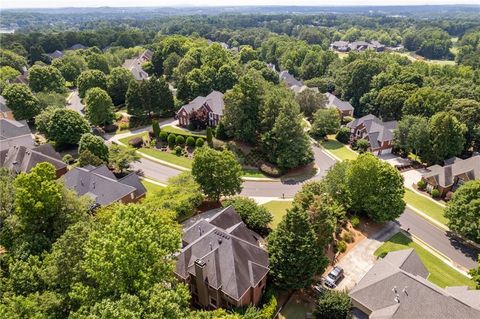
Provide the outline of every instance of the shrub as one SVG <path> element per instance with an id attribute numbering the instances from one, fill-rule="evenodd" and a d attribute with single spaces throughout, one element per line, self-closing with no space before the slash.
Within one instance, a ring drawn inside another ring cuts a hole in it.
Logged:
<path id="1" fill-rule="evenodd" d="M 423 190 L 425 190 L 427 185 L 427 182 L 426 184 L 425 180 L 421 179 L 421 180 L 417 182 L 417 185 L 418 189 Z"/>
<path id="2" fill-rule="evenodd" d="M 452 198 L 454 193 L 450 191 L 446 193 L 444 200 L 446 201 L 450 201 Z"/>
<path id="3" fill-rule="evenodd" d="M 341 127 L 343 128 L 340 128 L 336 135 L 336 140 L 344 144 L 347 144 L 350 138 L 350 129 L 346 127 Z"/>
<path id="4" fill-rule="evenodd" d="M 100 158 L 96 156 L 88 150 L 86 150 L 81 153 L 80 154 L 78 158 L 78 165 L 81 167 L 88 166 L 86 165 L 98 166 L 102 164 L 103 164 L 103 162 Z"/>
<path id="5" fill-rule="evenodd" d="M 225 126 L 222 121 L 217 125 L 215 137 L 220 140 L 224 140 L 228 139 L 228 136 L 226 132 Z"/>
<path id="6" fill-rule="evenodd" d="M 67 164 L 71 164 L 73 161 L 74 160 L 72 155 L 70 154 L 65 154 L 67 155 L 63 156 L 62 161 Z"/>
<path id="7" fill-rule="evenodd" d="M 223 151 L 226 147 L 226 143 L 222 141 L 215 138 L 212 142 L 211 144 L 208 144 L 209 146 L 214 148 L 216 150 Z"/>
<path id="8" fill-rule="evenodd" d="M 202 138 L 197 138 L 195 143 L 196 147 L 202 147 L 204 144 L 204 139 Z"/>
<path id="9" fill-rule="evenodd" d="M 263 305 L 261 309 L 260 310 L 260 318 L 258 319 L 273 319 L 277 311 L 277 307 L 278 303 L 276 298 L 275 295 L 275 291 L 272 289 L 268 289 L 266 293 L 264 295 L 262 299 L 262 303 Z"/>
<path id="10" fill-rule="evenodd" d="M 347 242 L 348 243 L 353 243 L 354 241 L 354 239 L 355 235 L 351 232 L 346 232 L 342 237 L 343 241 Z"/>
<path id="11" fill-rule="evenodd" d="M 129 128 L 129 123 L 123 122 L 119 124 L 119 129 L 122 130 L 128 130 Z"/>
<path id="12" fill-rule="evenodd" d="M 337 242 L 337 251 L 341 253 L 344 253 L 346 251 L 347 247 L 347 245 L 345 241 L 341 240 Z"/>
<path id="13" fill-rule="evenodd" d="M 207 137 L 206 135 L 207 144 L 211 147 L 213 146 L 213 140 L 212 142 L 213 136 L 212 129 L 211 127 L 207 127 L 206 133 Z"/>
<path id="14" fill-rule="evenodd" d="M 168 139 L 167 139 L 169 147 L 171 148 L 175 145 L 176 139 L 176 135 L 172 133 L 168 135 Z"/>
<path id="15" fill-rule="evenodd" d="M 168 135 L 168 133 L 164 131 L 161 131 L 159 135 L 160 140 L 163 141 L 167 141 Z"/>
<path id="16" fill-rule="evenodd" d="M 152 129 L 149 129 L 148 131 L 148 135 L 150 139 L 153 139 L 155 137 L 154 133 Z"/>
<path id="17" fill-rule="evenodd" d="M 189 136 L 186 140 L 187 145 L 192 148 L 195 146 L 195 139 L 191 136 Z"/>
<path id="18" fill-rule="evenodd" d="M 156 147 L 157 143 L 157 140 L 154 138 L 150 140 L 150 147 Z"/>
<path id="19" fill-rule="evenodd" d="M 128 143 L 130 144 L 128 145 L 135 147 L 135 148 L 139 148 L 143 145 L 143 141 L 142 137 L 138 137 L 130 139 Z"/>
<path id="20" fill-rule="evenodd" d="M 122 119 L 123 118 L 123 114 L 120 112 L 116 112 L 114 115 L 115 122 L 116 121 L 118 121 Z"/>
<path id="21" fill-rule="evenodd" d="M 351 318 L 350 312 L 352 307 L 350 298 L 346 292 L 342 292 L 329 290 L 322 294 L 317 301 L 317 305 L 314 314 L 315 318 Z"/>
<path id="22" fill-rule="evenodd" d="M 268 163 L 262 163 L 259 168 L 259 170 L 268 176 L 275 177 L 279 177 L 281 174 L 280 170 L 275 165 Z"/>
<path id="23" fill-rule="evenodd" d="M 358 216 L 352 216 L 351 220 L 350 218 L 350 222 L 352 226 L 352 227 L 356 228 L 360 224 L 360 220 Z"/>
<path id="24" fill-rule="evenodd" d="M 187 127 L 188 130 L 193 131 L 196 129 L 195 125 L 194 125 L 191 123 L 189 123 Z"/>
<path id="25" fill-rule="evenodd" d="M 349 116 L 344 116 L 342 119 L 342 124 L 346 124 L 351 122 L 355 119 L 353 117 Z"/>
<path id="26" fill-rule="evenodd" d="M 176 155 L 179 156 L 183 155 L 182 154 L 183 149 L 182 148 L 181 146 L 176 146 L 174 150 Z"/>
<path id="27" fill-rule="evenodd" d="M 433 189 L 431 192 L 432 199 L 433 198 L 438 198 L 440 197 L 440 193 L 438 189 Z"/>
<path id="28" fill-rule="evenodd" d="M 367 140 L 363 139 L 360 139 L 356 141 L 355 146 L 359 153 L 364 153 L 368 150 L 369 146 L 369 142 Z"/>
<path id="29" fill-rule="evenodd" d="M 153 120 L 152 126 L 153 136 L 156 138 L 158 138 L 160 134 L 160 129 L 159 122 L 155 120 L 154 122 Z"/>
<path id="30" fill-rule="evenodd" d="M 104 126 L 104 131 L 108 133 L 112 133 L 117 131 L 118 127 L 118 125 L 114 124 L 109 124 Z M 124 124 L 126 124 L 125 122 Z"/>
<path id="31" fill-rule="evenodd" d="M 185 138 L 183 136 L 179 135 L 177 136 L 176 137 L 175 141 L 176 145 L 178 145 L 183 146 L 185 143 Z"/>

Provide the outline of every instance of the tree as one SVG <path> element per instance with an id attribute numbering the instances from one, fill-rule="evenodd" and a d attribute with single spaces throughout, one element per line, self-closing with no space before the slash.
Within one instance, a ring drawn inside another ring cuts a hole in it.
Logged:
<path id="1" fill-rule="evenodd" d="M 480 102 L 470 99 L 454 99 L 450 107 L 448 108 L 448 112 L 457 118 L 461 123 L 465 124 L 467 128 L 466 136 L 466 148 L 473 147 L 474 150 L 480 150 Z"/>
<path id="2" fill-rule="evenodd" d="M 161 129 L 160 128 L 159 122 L 155 120 L 152 123 L 152 129 L 154 138 L 159 138 Z"/>
<path id="3" fill-rule="evenodd" d="M 359 153 L 363 153 L 367 152 L 368 148 L 370 147 L 370 142 L 369 144 L 368 140 L 362 138 L 362 139 L 357 140 L 355 143 L 355 147 L 358 151 Z"/>
<path id="4" fill-rule="evenodd" d="M 41 110 L 45 110 L 47 107 L 51 106 L 57 108 L 64 108 L 67 102 L 63 93 L 49 92 L 39 92 L 35 94 L 35 95 L 38 100 L 39 106 Z"/>
<path id="5" fill-rule="evenodd" d="M 311 119 L 314 113 L 319 109 L 325 108 L 327 104 L 327 99 L 324 94 L 319 93 L 311 89 L 306 89 L 296 95 L 296 100 L 300 107 L 300 111 L 304 114 L 305 117 Z"/>
<path id="6" fill-rule="evenodd" d="M 34 65 L 29 71 L 29 85 L 33 92 L 41 92 L 41 91 L 62 93 L 65 92 L 65 80 L 62 75 L 58 69 L 52 66 L 42 66 Z"/>
<path id="7" fill-rule="evenodd" d="M 88 90 L 86 95 L 85 104 L 85 117 L 89 120 L 91 124 L 96 125 L 103 126 L 112 123 L 114 118 L 114 110 L 112 101 L 110 97 L 107 92 L 100 88 L 96 87 Z"/>
<path id="8" fill-rule="evenodd" d="M 318 139 L 323 139 L 329 134 L 335 134 L 340 127 L 340 116 L 337 110 L 333 108 L 329 109 L 320 109 L 315 112 L 312 126 L 310 130 L 310 134 L 314 137 Z"/>
<path id="9" fill-rule="evenodd" d="M 0 67 L 8 66 L 20 72 L 22 72 L 22 68 L 26 66 L 27 66 L 27 62 L 25 58 L 21 56 L 10 50 L 2 49 L 0 49 Z"/>
<path id="10" fill-rule="evenodd" d="M 378 115 L 383 121 L 399 120 L 402 115 L 402 111 L 406 100 L 409 98 L 416 86 L 411 84 L 394 84 L 396 85 L 387 86 L 381 89 L 376 97 L 375 102 L 376 109 L 374 113 Z"/>
<path id="11" fill-rule="evenodd" d="M 132 73 L 128 70 L 122 67 L 119 67 L 112 69 L 110 73 L 107 77 L 107 91 L 112 99 L 114 105 L 120 105 L 125 103 L 126 95 L 128 89 L 130 84 L 134 79 Z"/>
<path id="12" fill-rule="evenodd" d="M 380 160 L 370 153 L 363 153 L 355 160 L 350 163 L 346 172 L 346 181 L 351 201 L 350 207 L 354 212 L 364 213 L 373 220 L 379 222 L 394 220 L 403 213 L 405 206 L 403 199 L 405 190 L 403 184 L 403 178 L 396 168 L 387 163 Z"/>
<path id="13" fill-rule="evenodd" d="M 97 87 L 106 90 L 107 88 L 107 79 L 106 75 L 102 72 L 98 70 L 88 70 L 81 73 L 77 79 L 77 85 L 80 98 L 84 98 L 86 94 L 89 89 Z"/>
<path id="14" fill-rule="evenodd" d="M 16 120 L 30 120 L 40 113 L 39 101 L 32 93 L 26 85 L 22 84 L 10 84 L 5 87 L 2 94 L 6 100 L 9 108 L 11 109 Z"/>
<path id="15" fill-rule="evenodd" d="M 474 180 L 466 183 L 456 190 L 451 200 L 447 204 L 444 214 L 448 220 L 448 225 L 451 230 L 465 237 L 478 243 L 480 243 L 480 228 L 478 227 L 478 223 L 480 216 L 480 180 Z"/>
<path id="16" fill-rule="evenodd" d="M 104 161 L 87 149 L 79 153 L 78 162 L 79 167 L 84 167 L 89 165 L 94 166 L 96 167 L 101 165 L 104 164 Z"/>
<path id="17" fill-rule="evenodd" d="M 258 54 L 252 47 L 247 45 L 248 46 L 243 46 L 239 54 L 239 61 L 243 64 L 245 64 L 249 62 L 254 60 L 258 60 Z"/>
<path id="18" fill-rule="evenodd" d="M 108 64 L 108 62 L 104 54 L 91 54 L 86 57 L 88 68 L 92 70 L 98 70 L 104 73 L 104 74 L 108 74 L 110 72 L 110 68 Z"/>
<path id="19" fill-rule="evenodd" d="M 56 109 L 53 113 L 47 135 L 48 139 L 55 141 L 57 146 L 70 145 L 78 144 L 82 135 L 91 131 L 88 123 L 80 114 L 73 110 L 67 109 Z"/>
<path id="20" fill-rule="evenodd" d="M 20 75 L 20 72 L 9 66 L 2 66 L 4 67 L 0 67 L 0 94 L 8 83 L 9 83 L 19 75 Z"/>
<path id="21" fill-rule="evenodd" d="M 122 173 L 130 169 L 131 163 L 139 161 L 140 157 L 136 153 L 135 149 L 131 148 L 127 148 L 112 144 L 109 148 L 108 154 L 109 154 L 108 162 L 110 167 L 114 169 L 117 172 Z"/>
<path id="22" fill-rule="evenodd" d="M 320 296 L 317 302 L 314 314 L 317 318 L 328 319 L 343 319 L 350 318 L 351 307 L 351 302 L 350 298 L 346 292 L 335 291 L 331 290 L 327 290 L 325 293 Z"/>
<path id="23" fill-rule="evenodd" d="M 439 163 L 444 160 L 460 154 L 464 148 L 465 142 L 465 134 L 467 130 L 466 126 L 462 124 L 453 116 L 445 112 L 441 112 L 434 115 L 429 122 L 429 127 L 431 143 L 430 161 Z"/>
<path id="24" fill-rule="evenodd" d="M 211 147 L 213 147 L 213 134 L 212 129 L 213 128 L 209 127 L 208 126 L 206 134 L 206 138 L 207 144 Z"/>
<path id="25" fill-rule="evenodd" d="M 215 76 L 215 80 L 213 84 L 213 89 L 221 92 L 225 92 L 233 87 L 238 81 L 238 76 L 233 66 L 228 64 L 225 64 L 220 67 L 217 72 Z"/>
<path id="26" fill-rule="evenodd" d="M 405 100 L 403 109 L 402 110 L 404 114 L 413 115 L 420 115 L 426 117 L 431 117 L 435 114 L 442 111 L 446 110 L 452 102 L 452 96 L 449 94 L 439 90 L 428 87 L 423 87 L 415 91 L 409 98 Z"/>
<path id="27" fill-rule="evenodd" d="M 39 163 L 28 173 L 20 173 L 14 181 L 15 193 L 15 213 L 6 219 L 5 226 L 10 229 L 12 236 L 8 241 L 0 243 L 14 255 L 29 254 L 39 254 L 50 247 L 53 242 L 66 230 L 68 226 L 85 217 L 87 205 L 86 201 L 78 198 L 75 194 L 56 181 L 55 167 L 49 163 Z"/>
<path id="28" fill-rule="evenodd" d="M 220 197 L 234 195 L 240 192 L 242 188 L 241 183 L 242 169 L 236 160 L 235 156 L 232 152 L 227 150 L 221 151 L 217 151 L 211 148 L 203 147 L 196 150 L 192 166 L 192 174 L 195 180 L 201 187 L 206 196 L 215 201 L 219 201 Z"/>
<path id="29" fill-rule="evenodd" d="M 480 255 L 478 258 L 478 267 L 470 270 L 469 273 L 471 277 L 472 275 L 472 280 L 476 283 L 477 289 L 480 289 Z"/>
<path id="30" fill-rule="evenodd" d="M 266 234 L 269 224 L 273 221 L 273 217 L 271 213 L 264 207 L 257 204 L 254 200 L 247 197 L 238 196 L 228 199 L 223 202 L 223 206 L 233 206 L 235 210 L 240 216 L 244 222 L 247 226 L 249 228 L 258 233 L 262 234 Z"/>
<path id="31" fill-rule="evenodd" d="M 84 57 L 79 54 L 67 54 L 60 59 L 54 59 L 52 62 L 52 66 L 58 69 L 66 81 L 70 82 L 75 83 L 78 77 L 81 73 L 87 69 L 87 65 Z"/>
<path id="32" fill-rule="evenodd" d="M 143 100 L 144 96 L 142 93 L 142 88 L 140 83 L 133 81 L 132 83 L 131 81 L 126 94 L 126 103 L 128 115 L 129 114 L 133 116 L 139 116 L 137 117 L 143 116 L 144 110 L 143 112 L 144 105 Z"/>
<path id="33" fill-rule="evenodd" d="M 306 211 L 296 205 L 291 209 L 289 209 L 276 229 L 267 237 L 270 263 L 270 274 L 275 285 L 282 289 L 296 289 L 308 287 L 311 283 L 314 275 L 323 272 L 328 262 L 322 252 L 322 248 L 317 246 L 316 235 L 310 223 Z"/>
<path id="34" fill-rule="evenodd" d="M 428 155 L 431 151 L 430 140 L 430 134 L 428 124 L 428 119 L 420 116 L 406 115 L 399 121 L 398 126 L 394 133 L 395 139 L 395 146 L 400 149 L 404 150 L 406 154 L 413 152 L 423 158 L 428 159 Z"/>
<path id="35" fill-rule="evenodd" d="M 103 139 L 90 133 L 87 133 L 82 135 L 79 142 L 78 153 L 80 154 L 87 150 L 104 161 L 107 161 L 109 157 L 109 150 Z"/>

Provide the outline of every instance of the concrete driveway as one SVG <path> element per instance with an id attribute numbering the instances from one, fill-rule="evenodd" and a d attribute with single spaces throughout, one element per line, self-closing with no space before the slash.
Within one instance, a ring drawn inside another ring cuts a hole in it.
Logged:
<path id="1" fill-rule="evenodd" d="M 354 287 L 373 266 L 375 264 L 376 260 L 374 253 L 382 244 L 400 230 L 399 226 L 393 222 L 388 222 L 384 228 L 369 238 L 365 239 L 358 244 L 349 252 L 345 255 L 337 265 L 344 269 L 344 277 L 335 290 L 348 291 Z"/>
<path id="2" fill-rule="evenodd" d="M 83 111 L 84 107 L 78 94 L 78 90 L 76 89 L 72 90 L 72 91 L 67 99 L 67 108 L 70 109 L 71 109 L 77 112 L 81 115 L 84 116 L 84 115 Z"/>

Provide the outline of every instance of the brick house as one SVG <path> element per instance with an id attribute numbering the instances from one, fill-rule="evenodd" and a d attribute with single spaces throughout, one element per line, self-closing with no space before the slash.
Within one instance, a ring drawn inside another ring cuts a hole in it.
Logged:
<path id="1" fill-rule="evenodd" d="M 375 155 L 388 154 L 392 152 L 394 136 L 394 131 L 398 125 L 397 121 L 384 122 L 373 115 L 370 114 L 355 120 L 347 124 L 346 127 L 350 128 L 352 142 L 359 139 L 365 139 L 370 143 L 369 150 Z"/>
<path id="2" fill-rule="evenodd" d="M 224 112 L 224 99 L 223 101 L 224 94 L 218 91 L 213 91 L 205 97 L 201 96 L 197 97 L 189 103 L 182 106 L 179 110 L 176 115 L 180 126 L 187 127 L 190 123 L 190 117 L 193 111 L 202 111 L 206 113 L 208 117 L 208 126 L 214 127 L 218 125 L 219 122 L 223 116 Z"/>
<path id="3" fill-rule="evenodd" d="M 247 228 L 233 207 L 227 207 L 208 219 L 202 219 L 185 229 L 182 241 L 182 249 L 177 258 L 175 273 L 180 280 L 188 285 L 191 291 L 193 303 L 197 306 L 208 309 L 241 307 L 252 304 L 257 305 L 260 301 L 266 286 L 267 275 L 269 271 L 268 252 L 259 245 L 260 236 Z"/>
<path id="4" fill-rule="evenodd" d="M 5 119 L 14 120 L 13 112 L 12 111 L 7 105 L 7 103 L 4 97 L 2 96 L 0 96 L 0 119 Z"/>
<path id="5" fill-rule="evenodd" d="M 354 109 L 354 107 L 348 102 L 339 99 L 334 95 L 330 93 L 326 92 L 325 95 L 328 101 L 327 106 L 327 108 L 333 108 L 337 109 L 339 113 L 342 118 L 346 116 L 348 116 L 353 117 Z"/>

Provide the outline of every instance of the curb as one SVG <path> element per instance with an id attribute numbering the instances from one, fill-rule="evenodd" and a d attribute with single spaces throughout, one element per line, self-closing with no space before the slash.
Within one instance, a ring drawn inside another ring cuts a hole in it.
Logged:
<path id="1" fill-rule="evenodd" d="M 192 170 L 181 166 L 176 165 L 166 161 L 161 160 L 149 155 L 144 153 L 141 151 L 137 150 L 138 153 L 142 155 L 141 156 L 152 161 L 157 162 L 163 165 L 176 169 L 180 171 L 190 171 Z"/>
<path id="2" fill-rule="evenodd" d="M 450 231 L 451 230 L 447 226 L 440 222 L 434 219 L 423 212 L 414 207 L 407 203 L 406 202 L 406 206 L 420 216 L 435 226 L 435 227 L 440 228 L 446 231 Z"/>
<path id="3" fill-rule="evenodd" d="M 422 193 L 417 191 L 414 187 L 410 186 L 409 186 L 405 188 L 407 188 L 412 191 L 416 194 L 422 196 L 432 202 L 444 208 L 446 207 L 446 205 L 433 200 L 428 196 Z"/>

